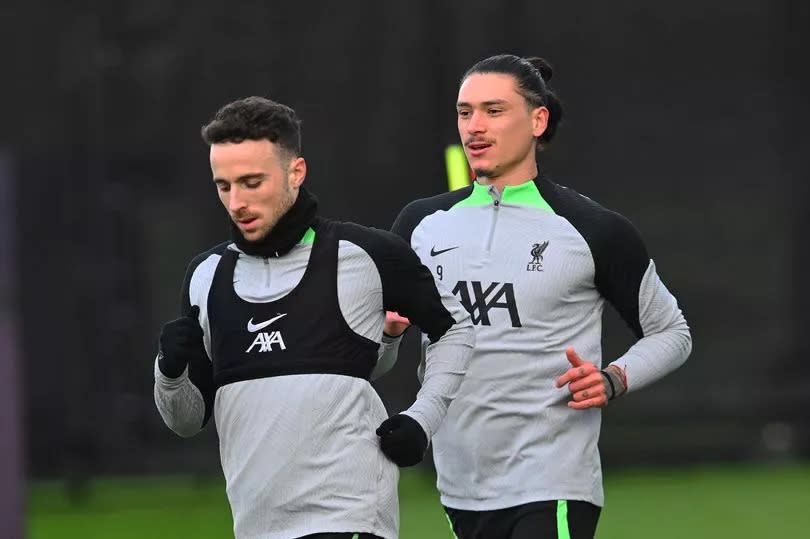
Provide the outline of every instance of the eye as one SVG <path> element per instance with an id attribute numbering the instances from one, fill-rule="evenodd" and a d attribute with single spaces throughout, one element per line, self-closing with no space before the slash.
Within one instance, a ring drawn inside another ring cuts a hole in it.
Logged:
<path id="1" fill-rule="evenodd" d="M 488 109 L 488 114 L 491 115 L 495 115 L 499 114 L 503 112 L 502 109 L 493 108 L 489 108 L 491 109 Z"/>
<path id="2" fill-rule="evenodd" d="M 230 189 L 230 185 L 226 182 L 217 182 L 216 186 L 219 192 L 228 192 Z"/>
<path id="3" fill-rule="evenodd" d="M 249 189 L 255 189 L 259 187 L 263 181 L 259 180 L 249 180 L 244 183 L 244 185 Z"/>
<path id="4" fill-rule="evenodd" d="M 463 118 L 468 118 L 470 115 L 470 111 L 466 110 L 458 110 L 458 117 Z"/>

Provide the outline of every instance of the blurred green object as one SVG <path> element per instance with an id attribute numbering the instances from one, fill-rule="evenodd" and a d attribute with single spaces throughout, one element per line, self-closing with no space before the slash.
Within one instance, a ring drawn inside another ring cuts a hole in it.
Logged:
<path id="1" fill-rule="evenodd" d="M 774 537 L 810 537 L 810 464 L 788 466 L 723 466 L 658 470 L 607 471 L 605 485 L 607 505 L 600 521 L 597 537 L 601 539 L 670 539 L 732 537 L 736 539 Z M 36 482 L 29 486 L 28 525 L 30 539 L 141 539 L 145 537 L 211 539 L 232 536 L 231 517 L 221 479 L 164 478 L 100 479 L 91 482 L 87 498 L 82 502 L 70 503 L 63 483 Z M 401 539 L 448 539 L 452 536 L 439 503 L 432 475 L 420 471 L 404 470 L 401 485 Z"/>
<path id="2" fill-rule="evenodd" d="M 470 184 L 472 180 L 468 163 L 463 148 L 460 144 L 449 145 L 445 149 L 445 162 L 448 181 L 448 191 L 453 191 L 464 187 Z"/>

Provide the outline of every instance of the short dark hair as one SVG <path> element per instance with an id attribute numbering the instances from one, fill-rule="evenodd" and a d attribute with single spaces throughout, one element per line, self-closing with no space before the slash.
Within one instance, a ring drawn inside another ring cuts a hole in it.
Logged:
<path id="1" fill-rule="evenodd" d="M 549 111 L 548 123 L 545 132 L 536 139 L 541 144 L 550 142 L 554 136 L 563 116 L 562 104 L 557 96 L 551 89 L 548 84 L 552 76 L 552 68 L 546 60 L 538 57 L 523 58 L 509 54 L 501 54 L 481 60 L 468 69 L 462 78 L 461 84 L 471 75 L 477 73 L 494 73 L 511 75 L 515 78 L 519 91 L 531 108 L 545 106 Z"/>
<path id="2" fill-rule="evenodd" d="M 263 97 L 251 96 L 228 103 L 218 110 L 213 120 L 201 128 L 201 136 L 208 145 L 227 142 L 239 143 L 245 140 L 268 140 L 296 157 L 301 155 L 301 123 L 293 109 L 285 105 Z"/>

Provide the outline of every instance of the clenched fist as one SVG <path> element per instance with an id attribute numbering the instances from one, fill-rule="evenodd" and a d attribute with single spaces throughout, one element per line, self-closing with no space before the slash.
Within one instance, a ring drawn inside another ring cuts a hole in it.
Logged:
<path id="1" fill-rule="evenodd" d="M 380 438 L 380 446 L 384 454 L 392 461 L 400 467 L 412 466 L 420 462 L 423 458 L 428 445 L 427 435 L 417 421 L 405 414 L 397 414 L 384 421 L 375 432 Z"/>
<path id="2" fill-rule="evenodd" d="M 206 355 L 203 342 L 203 332 L 198 320 L 199 307 L 194 306 L 188 315 L 169 322 L 164 325 L 160 334 L 159 345 L 158 364 L 161 372 L 167 377 L 176 378 L 181 375 L 192 360 Z"/>

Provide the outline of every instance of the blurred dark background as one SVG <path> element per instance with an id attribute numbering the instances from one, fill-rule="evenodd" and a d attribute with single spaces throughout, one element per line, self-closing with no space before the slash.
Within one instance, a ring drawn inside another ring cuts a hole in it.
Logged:
<path id="1" fill-rule="evenodd" d="M 0 193 L 13 202 L 3 206 L 3 313 L 19 354 L 5 341 L 5 388 L 18 387 L 26 476 L 72 478 L 111 474 L 216 473 L 219 468 L 214 428 L 190 440 L 180 440 L 163 425 L 152 400 L 153 363 L 160 326 L 177 315 L 180 282 L 190 258 L 227 237 L 226 217 L 215 195 L 199 129 L 223 103 L 248 95 L 264 95 L 293 106 L 302 118 L 309 187 L 319 196 L 324 214 L 386 229 L 406 202 L 447 190 L 442 149 L 457 140 L 454 105 L 460 74 L 476 60 L 501 52 L 548 58 L 555 68 L 552 84 L 564 102 L 566 117 L 554 143 L 540 158 L 548 175 L 630 218 L 640 230 L 664 280 L 681 303 L 693 332 L 694 352 L 684 367 L 663 381 L 613 404 L 605 411 L 602 447 L 605 466 L 786 459 L 810 457 L 810 368 L 808 338 L 808 165 L 807 4 L 796 1 L 545 2 L 183 2 L 166 0 L 66 3 L 35 0 L 1 7 L 3 57 Z M 408 405 L 416 390 L 416 335 L 409 334 L 396 369 L 376 384 L 392 414 Z M 632 344 L 630 333 L 611 310 L 606 316 L 604 347 L 606 362 Z"/>

